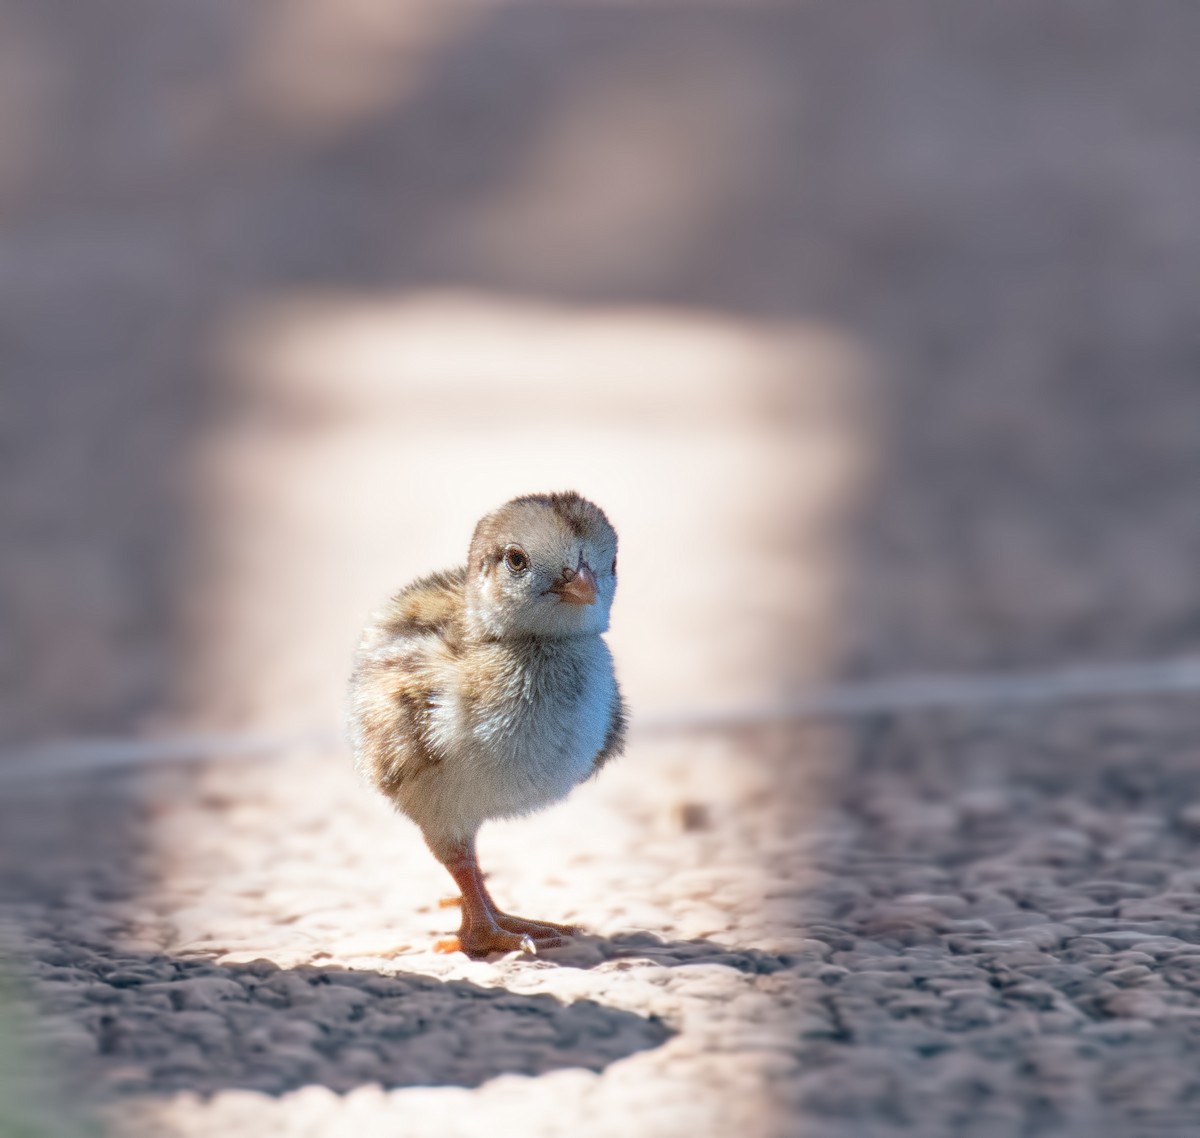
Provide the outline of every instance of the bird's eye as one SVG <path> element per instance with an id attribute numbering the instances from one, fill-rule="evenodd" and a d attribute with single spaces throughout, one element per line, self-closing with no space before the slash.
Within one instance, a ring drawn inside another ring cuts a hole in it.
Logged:
<path id="1" fill-rule="evenodd" d="M 510 572 L 517 574 L 524 572 L 529 566 L 529 557 L 520 547 L 510 547 L 505 551 L 504 560 L 506 565 Z"/>

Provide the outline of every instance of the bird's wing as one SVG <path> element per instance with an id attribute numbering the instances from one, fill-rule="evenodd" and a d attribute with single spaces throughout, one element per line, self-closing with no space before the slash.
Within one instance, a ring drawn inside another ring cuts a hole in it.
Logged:
<path id="1" fill-rule="evenodd" d="M 619 688 L 615 686 L 610 711 L 609 726 L 602 746 L 593 763 L 592 774 L 596 773 L 611 759 L 621 754 L 624 748 L 627 728 L 627 719 L 625 706 Z"/>
<path id="2" fill-rule="evenodd" d="M 351 683 L 350 723 L 357 764 L 385 794 L 393 791 L 423 768 L 440 760 L 433 742 L 431 717 L 448 667 L 453 665 L 461 636 L 466 568 L 448 573 L 438 573 L 414 583 L 395 596 L 366 630 L 357 655 Z"/>
<path id="3" fill-rule="evenodd" d="M 465 607 L 466 567 L 450 571 L 435 573 L 414 582 L 394 596 L 364 634 L 364 650 L 375 643 L 386 644 L 400 639 L 435 635 L 451 643 L 456 642 L 461 636 Z"/>

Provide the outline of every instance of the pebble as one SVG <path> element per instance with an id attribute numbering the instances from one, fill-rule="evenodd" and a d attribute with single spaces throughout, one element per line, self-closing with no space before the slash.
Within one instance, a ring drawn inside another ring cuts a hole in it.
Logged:
<path id="1" fill-rule="evenodd" d="M 1110 1015 L 1141 1020 L 1155 1020 L 1166 1014 L 1167 1006 L 1161 997 L 1152 992 L 1140 989 L 1115 992 L 1103 999 L 1103 1006 Z"/>
<path id="2" fill-rule="evenodd" d="M 1195 801 L 1180 808 L 1176 816 L 1176 822 L 1190 838 L 1200 839 L 1200 801 Z"/>
<path id="3" fill-rule="evenodd" d="M 1108 981 L 1124 987 L 1140 984 L 1154 975 L 1151 969 L 1139 964 L 1128 965 L 1128 966 L 1107 971 L 1103 974 Z"/>

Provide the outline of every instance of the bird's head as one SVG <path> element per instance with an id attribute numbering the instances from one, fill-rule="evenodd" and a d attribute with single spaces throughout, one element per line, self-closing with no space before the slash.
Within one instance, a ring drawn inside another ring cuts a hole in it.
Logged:
<path id="1" fill-rule="evenodd" d="M 616 583 L 616 533 L 600 508 L 573 492 L 518 497 L 483 518 L 476 527 L 469 553 L 467 601 L 470 622 L 484 635 L 500 638 L 529 636 L 559 638 L 605 632 Z"/>

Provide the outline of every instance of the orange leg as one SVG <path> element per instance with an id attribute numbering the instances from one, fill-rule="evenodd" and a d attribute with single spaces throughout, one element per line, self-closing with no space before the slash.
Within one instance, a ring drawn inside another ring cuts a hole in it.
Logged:
<path id="1" fill-rule="evenodd" d="M 457 936 L 438 942 L 434 950 L 441 952 L 463 951 L 470 957 L 481 957 L 492 953 L 518 950 L 533 953 L 539 948 L 555 947 L 576 930 L 572 927 L 546 922 L 532 921 L 506 914 L 499 910 L 488 892 L 476 859 L 474 840 L 457 844 L 443 861 L 461 891 L 462 922 Z"/>

